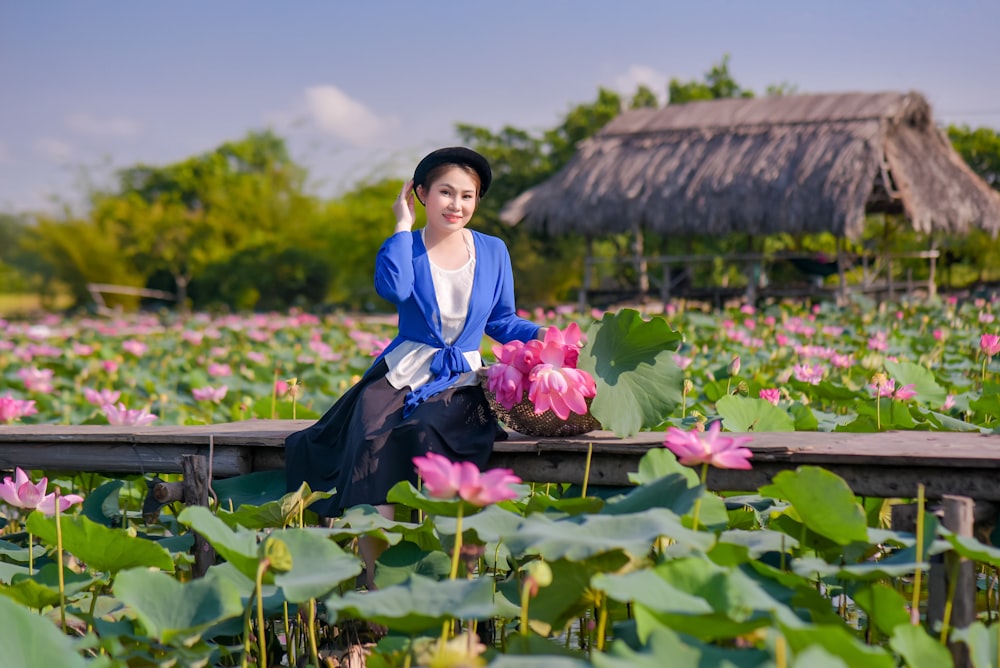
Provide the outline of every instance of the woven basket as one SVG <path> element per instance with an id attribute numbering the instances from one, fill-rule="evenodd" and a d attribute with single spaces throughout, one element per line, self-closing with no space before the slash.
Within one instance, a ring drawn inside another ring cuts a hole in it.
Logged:
<path id="1" fill-rule="evenodd" d="M 589 412 L 583 415 L 571 412 L 567 419 L 563 420 L 550 409 L 540 414 L 535 412 L 535 408 L 525 391 L 521 401 L 509 410 L 500 404 L 493 393 L 483 383 L 483 388 L 490 406 L 498 420 L 512 430 L 529 436 L 552 437 L 581 435 L 601 428 L 600 424 Z M 591 402 L 588 397 L 587 402 L 588 408 Z"/>

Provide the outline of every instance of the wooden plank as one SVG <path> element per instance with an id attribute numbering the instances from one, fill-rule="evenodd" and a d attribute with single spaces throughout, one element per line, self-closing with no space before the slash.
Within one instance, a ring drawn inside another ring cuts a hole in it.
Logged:
<path id="1" fill-rule="evenodd" d="M 146 474 L 159 473 L 181 473 L 181 456 L 188 455 L 209 456 L 209 445 L 144 444 L 85 442 L 70 443 L 4 443 L 0 444 L 0 469 L 12 470 L 16 467 L 27 469 L 45 469 L 55 471 L 86 471 L 90 472 Z M 229 477 L 252 472 L 253 455 L 243 446 L 216 446 L 212 458 L 213 477 Z"/>
<path id="2" fill-rule="evenodd" d="M 860 495 L 892 498 L 915 496 L 918 483 L 926 485 L 928 498 L 938 498 L 946 494 L 962 494 L 976 499 L 1000 502 L 1000 435 L 972 433 L 918 431 L 867 433 L 793 432 L 754 433 L 748 446 L 754 453 L 752 471 L 710 469 L 708 480 L 710 489 L 749 492 L 769 482 L 778 472 L 802 465 L 819 465 L 841 476 Z M 182 455 L 208 455 L 210 437 L 214 442 L 213 476 L 224 477 L 256 471 L 281 469 L 284 465 L 284 439 L 288 434 L 314 424 L 312 420 L 251 420 L 208 425 L 133 428 L 92 425 L 28 425 L 0 426 L 0 468 L 9 470 L 13 467 L 119 473 L 179 473 Z M 628 474 L 637 470 L 640 458 L 650 449 L 662 447 L 663 433 L 644 432 L 623 440 L 608 432 L 600 431 L 576 437 L 538 438 L 511 433 L 508 440 L 496 443 L 488 466 L 511 468 L 526 481 L 582 483 L 588 447 L 593 444 L 590 485 L 628 485 Z"/>

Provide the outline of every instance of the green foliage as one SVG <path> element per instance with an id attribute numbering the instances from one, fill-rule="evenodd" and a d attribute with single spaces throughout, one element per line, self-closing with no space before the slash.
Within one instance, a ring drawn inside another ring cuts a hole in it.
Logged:
<path id="1" fill-rule="evenodd" d="M 953 146 L 966 162 L 987 184 L 996 189 L 1000 190 L 1000 132 L 992 128 L 982 127 L 973 129 L 966 125 L 958 126 L 949 124 L 947 132 Z"/>
<path id="2" fill-rule="evenodd" d="M 857 502 L 853 493 L 843 480 L 822 468 L 811 466 L 802 466 L 794 471 L 783 471 L 775 476 L 772 483 L 760 490 L 761 494 L 790 501 L 796 512 L 809 529 L 842 545 L 847 545 L 855 541 L 867 541 L 867 527 L 864 511 Z"/>
<path id="3" fill-rule="evenodd" d="M 62 546 L 94 569 L 106 572 L 113 572 L 134 567 L 152 567 L 171 572 L 175 569 L 170 553 L 156 543 L 95 523 L 83 516 L 61 517 Z M 57 537 L 55 517 L 46 517 L 36 510 L 28 518 L 25 526 L 48 545 L 57 546 Z"/>
<path id="4" fill-rule="evenodd" d="M 743 89 L 732 77 L 729 70 L 730 54 L 725 54 L 720 63 L 713 65 L 709 70 L 702 81 L 695 80 L 683 82 L 675 78 L 671 79 L 668 85 L 669 99 L 669 104 L 678 104 L 695 101 L 742 97 L 746 98 L 754 96 L 753 92 L 747 89 Z"/>
<path id="5" fill-rule="evenodd" d="M 76 650 L 73 641 L 47 619 L 31 612 L 5 597 L 0 596 L 0 617 L 5 621 L 0 626 L 0 644 L 3 648 L 4 664 L 12 666 L 59 666 L 63 668 L 85 668 L 88 664 Z"/>
<path id="6" fill-rule="evenodd" d="M 133 569 L 120 572 L 115 580 L 114 591 L 116 597 L 129 606 L 150 636 L 168 644 L 190 645 L 205 631 L 214 625 L 227 619 L 238 617 L 243 611 L 240 593 L 236 586 L 226 579 L 212 576 L 183 583 L 164 573 L 142 569 Z"/>
<path id="7" fill-rule="evenodd" d="M 597 384 L 597 393 L 590 410 L 605 429 L 613 431 L 619 436 L 629 436 L 641 430 L 655 427 L 662 423 L 680 402 L 683 376 L 672 359 L 683 337 L 671 328 L 664 319 L 655 317 L 646 322 L 634 309 L 623 309 L 616 313 L 608 313 L 587 329 L 587 342 L 580 354 L 578 366 L 591 373 Z"/>

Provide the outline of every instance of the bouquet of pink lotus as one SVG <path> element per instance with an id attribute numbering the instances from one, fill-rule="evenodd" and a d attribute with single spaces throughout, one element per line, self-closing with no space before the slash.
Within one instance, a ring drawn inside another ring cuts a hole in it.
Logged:
<path id="1" fill-rule="evenodd" d="M 518 341 L 492 347 L 498 361 L 487 369 L 487 388 L 498 404 L 508 411 L 527 400 L 533 407 L 535 415 L 551 410 L 560 420 L 568 420 L 571 413 L 587 415 L 589 409 L 587 399 L 596 396 L 596 382 L 589 372 L 577 368 L 580 349 L 584 343 L 582 331 L 576 323 L 570 323 L 563 331 L 553 326 L 547 329 L 544 340 L 533 340 L 526 343 Z"/>

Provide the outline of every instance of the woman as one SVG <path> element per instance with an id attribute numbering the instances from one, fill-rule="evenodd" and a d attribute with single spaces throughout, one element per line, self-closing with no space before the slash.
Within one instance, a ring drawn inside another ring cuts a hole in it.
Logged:
<path id="1" fill-rule="evenodd" d="M 492 179 L 489 164 L 481 154 L 461 146 L 436 150 L 422 159 L 392 206 L 396 219 L 395 232 L 384 242 L 376 257 L 375 284 L 378 293 L 398 308 L 399 333 L 363 377 L 316 424 L 285 439 L 286 475 L 289 490 L 297 489 L 304 480 L 315 491 L 337 490 L 334 496 L 311 507 L 324 516 L 337 516 L 346 508 L 360 504 L 375 505 L 383 516 L 392 519 L 395 507 L 386 503 L 388 490 L 403 479 L 417 483 L 412 457 L 432 452 L 485 467 L 499 429 L 491 413 L 475 372 L 483 365 L 479 351 L 483 333 L 502 343 L 541 337 L 542 328 L 516 315 L 510 257 L 502 239 L 465 229 Z M 360 546 L 366 565 L 369 589 L 373 587 L 373 565 L 380 546 L 363 539 Z M 415 231 L 415 197 L 426 207 L 426 226 Z"/>

